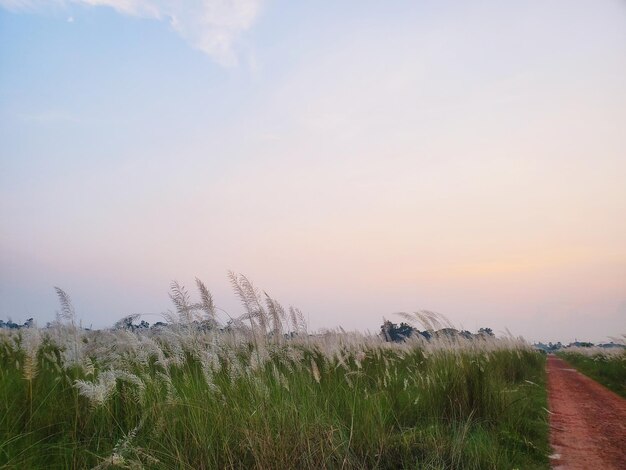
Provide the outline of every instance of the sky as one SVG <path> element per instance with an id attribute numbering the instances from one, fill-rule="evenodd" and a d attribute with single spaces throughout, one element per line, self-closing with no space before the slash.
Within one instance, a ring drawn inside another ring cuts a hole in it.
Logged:
<path id="1" fill-rule="evenodd" d="M 243 273 L 283 304 L 300 307 L 312 326 L 377 332 L 384 317 L 399 322 L 395 312 L 428 309 L 445 315 L 453 324 L 473 331 L 485 326 L 536 341 L 609 340 L 626 332 L 626 3 L 619 0 L 485 1 L 465 2 L 448 0 L 311 2 L 244 0 L 0 0 L 0 318 L 22 321 L 32 316 L 42 326 L 59 310 L 53 286 L 67 290 L 84 325 L 105 328 L 129 313 L 158 313 L 172 308 L 167 293 L 173 279 L 192 289 L 196 275 L 211 289 L 217 305 L 234 316 L 243 312 L 226 278 L 228 270 Z"/>

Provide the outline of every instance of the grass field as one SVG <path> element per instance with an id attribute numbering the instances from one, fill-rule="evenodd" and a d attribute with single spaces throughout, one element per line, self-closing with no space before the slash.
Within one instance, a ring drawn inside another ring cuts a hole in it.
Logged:
<path id="1" fill-rule="evenodd" d="M 548 468 L 544 357 L 519 339 L 441 337 L 430 341 L 415 338 L 403 343 L 389 343 L 378 337 L 338 331 L 310 335 L 298 310 L 285 311 L 273 298 L 262 298 L 245 278 L 233 276 L 234 286 L 244 305 L 247 314 L 218 327 L 211 297 L 199 282 L 201 301 L 193 305 L 183 288 L 174 284 L 172 297 L 177 308 L 168 326 L 160 329 L 87 331 L 77 328 L 70 299 L 59 290 L 63 310 L 58 322 L 50 328 L 0 332 L 0 466 L 7 468 L 443 468 L 455 469 Z"/>
<path id="2" fill-rule="evenodd" d="M 584 374 L 592 378 L 623 397 L 626 398 L 626 349 L 621 348 L 609 349 L 592 347 L 590 348 L 569 348 L 559 353 L 558 355 Z"/>

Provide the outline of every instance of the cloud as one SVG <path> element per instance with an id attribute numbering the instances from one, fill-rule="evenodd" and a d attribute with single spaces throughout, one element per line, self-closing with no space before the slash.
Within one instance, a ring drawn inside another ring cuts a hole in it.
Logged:
<path id="1" fill-rule="evenodd" d="M 106 6 L 126 15 L 169 22 L 173 30 L 193 47 L 202 51 L 224 66 L 233 66 L 238 62 L 234 47 L 237 37 L 251 27 L 259 12 L 261 0 L 90 0 L 0 0 L 0 6 L 13 11 L 36 12 L 49 11 L 51 7 L 66 8 L 71 4 L 87 6 Z"/>

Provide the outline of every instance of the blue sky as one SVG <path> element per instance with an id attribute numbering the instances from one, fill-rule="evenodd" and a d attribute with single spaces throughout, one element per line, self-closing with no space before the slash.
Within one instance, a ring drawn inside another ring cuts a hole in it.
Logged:
<path id="1" fill-rule="evenodd" d="M 239 311 L 224 274 L 230 269 L 243 272 L 282 301 L 302 307 L 314 327 L 378 328 L 381 318 L 400 310 L 435 309 L 471 330 L 485 325 L 538 339 L 604 338 L 623 333 L 626 322 L 626 132 L 626 6 L 620 1 L 484 2 L 262 2 L 258 0 L 173 2 L 165 0 L 0 0 L 0 315 L 20 320 L 33 315 L 41 324 L 53 318 L 57 306 L 52 285 L 67 289 L 86 323 L 102 327 L 131 312 L 159 312 L 168 308 L 167 289 L 172 278 L 191 286 L 195 275 L 204 279 L 224 309 Z"/>

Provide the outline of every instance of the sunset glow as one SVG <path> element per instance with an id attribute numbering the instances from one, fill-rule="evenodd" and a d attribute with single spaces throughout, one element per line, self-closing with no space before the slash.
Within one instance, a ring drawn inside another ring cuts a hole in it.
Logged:
<path id="1" fill-rule="evenodd" d="M 242 1 L 193 3 L 213 5 L 209 20 L 194 11 L 180 11 L 174 2 L 144 0 L 0 1 L 0 316 L 23 321 L 30 316 L 43 326 L 58 309 L 53 285 L 69 292 L 84 325 L 105 326 L 130 313 L 159 313 L 171 308 L 166 291 L 172 278 L 191 287 L 196 276 L 205 281 L 220 308 L 237 313 L 241 308 L 228 283 L 227 270 L 240 271 L 285 304 L 298 305 L 314 328 L 376 329 L 397 311 L 434 310 L 472 331 L 485 326 L 538 340 L 604 339 L 626 333 L 626 4 L 619 1 L 485 2 L 326 2 Z"/>

